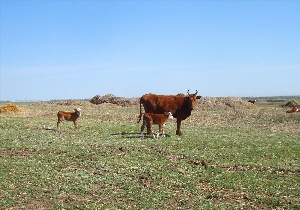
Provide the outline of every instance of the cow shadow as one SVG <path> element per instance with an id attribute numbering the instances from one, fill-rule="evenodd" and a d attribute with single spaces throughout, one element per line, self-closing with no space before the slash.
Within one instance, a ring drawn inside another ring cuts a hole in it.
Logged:
<path id="1" fill-rule="evenodd" d="M 44 130 L 51 131 L 59 131 L 55 128 L 44 128 Z"/>
<path id="2" fill-rule="evenodd" d="M 164 134 L 164 136 L 160 135 L 159 136 L 158 138 L 157 137 L 153 138 L 153 136 L 149 134 L 144 134 L 144 139 L 158 139 L 162 139 L 171 137 L 172 136 L 168 134 Z M 156 136 L 156 133 L 155 134 Z"/>
<path id="3" fill-rule="evenodd" d="M 135 138 L 141 138 L 141 136 L 139 132 L 129 132 L 121 131 L 123 132 L 113 133 L 110 135 L 115 136 L 122 136 L 124 138 L 134 139 Z"/>
<path id="4" fill-rule="evenodd" d="M 122 131 L 124 132 L 113 133 L 110 135 L 115 136 L 122 136 L 123 138 L 134 139 L 142 139 L 141 134 L 140 132 L 128 132 Z M 156 139 L 158 138 L 153 138 L 153 136 L 148 134 L 145 134 L 144 137 L 144 139 Z M 172 136 L 169 134 L 165 134 L 165 137 L 162 137 L 160 134 L 159 138 L 163 138 L 170 137 Z"/>

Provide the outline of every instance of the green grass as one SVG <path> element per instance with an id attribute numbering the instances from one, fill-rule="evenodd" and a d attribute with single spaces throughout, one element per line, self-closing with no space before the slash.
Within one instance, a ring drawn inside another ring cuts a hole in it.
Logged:
<path id="1" fill-rule="evenodd" d="M 39 107 L 23 106 L 29 113 L 1 116 L 0 123 L 1 146 L 0 151 L 0 209 L 149 209 L 252 209 L 295 209 L 300 208 L 300 175 L 299 162 L 300 153 L 299 132 L 272 132 L 255 125 L 262 123 L 263 119 L 259 114 L 238 126 L 228 123 L 220 125 L 182 124 L 183 136 L 175 136 L 175 122 L 169 123 L 166 128 L 167 137 L 156 139 L 149 138 L 139 139 L 140 124 L 135 123 L 139 112 L 137 108 L 103 107 L 92 107 L 84 109 L 83 116 L 79 123 L 79 129 L 75 130 L 71 122 L 63 122 L 59 131 L 53 129 L 56 124 L 55 112 L 59 109 L 71 109 L 67 107 L 43 106 Z M 298 123 L 298 118 L 293 115 L 290 121 Z M 34 109 L 39 114 L 32 114 Z M 266 111 L 262 115 L 269 116 Z M 289 121 L 285 116 L 283 121 Z M 238 119 L 239 124 L 244 119 Z"/>

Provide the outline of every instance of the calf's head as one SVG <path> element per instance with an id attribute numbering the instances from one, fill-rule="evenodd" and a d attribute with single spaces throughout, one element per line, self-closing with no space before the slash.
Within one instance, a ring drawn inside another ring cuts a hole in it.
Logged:
<path id="1" fill-rule="evenodd" d="M 79 108 L 74 109 L 75 111 L 78 115 L 79 116 L 81 116 L 81 109 Z"/>
<path id="2" fill-rule="evenodd" d="M 168 120 L 172 120 L 173 118 L 173 116 L 171 112 L 165 112 L 164 115 L 167 116 L 168 116 Z"/>

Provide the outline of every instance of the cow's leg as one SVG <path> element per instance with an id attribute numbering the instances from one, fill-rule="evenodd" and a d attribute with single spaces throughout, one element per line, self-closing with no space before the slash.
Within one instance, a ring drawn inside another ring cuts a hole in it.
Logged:
<path id="1" fill-rule="evenodd" d="M 183 121 L 181 119 L 177 119 L 177 126 L 176 135 L 181 135 L 182 134 L 180 129 L 181 125 L 181 121 Z"/>

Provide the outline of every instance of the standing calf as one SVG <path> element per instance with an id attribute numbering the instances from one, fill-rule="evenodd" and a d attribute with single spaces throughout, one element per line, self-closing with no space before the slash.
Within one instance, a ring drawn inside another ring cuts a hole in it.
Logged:
<path id="1" fill-rule="evenodd" d="M 62 121 L 66 120 L 69 121 L 73 121 L 75 129 L 76 128 L 78 128 L 78 120 L 81 115 L 81 110 L 80 108 L 76 108 L 75 110 L 74 108 L 75 112 L 71 112 L 59 111 L 57 114 L 58 120 L 57 125 L 57 129 L 59 129 L 59 125 Z"/>
<path id="2" fill-rule="evenodd" d="M 163 128 L 166 121 L 169 120 L 173 119 L 172 113 L 170 112 L 165 112 L 164 114 L 160 114 L 146 113 L 142 114 L 143 122 L 142 126 L 141 127 L 141 137 L 144 138 L 144 134 L 143 131 L 146 125 L 147 127 L 147 131 L 151 136 L 152 134 L 154 139 L 155 137 L 154 133 L 153 135 L 152 125 L 154 124 L 158 124 L 159 126 L 159 130 L 156 137 L 158 138 L 160 133 L 162 133 L 162 136 L 165 137 Z"/>

